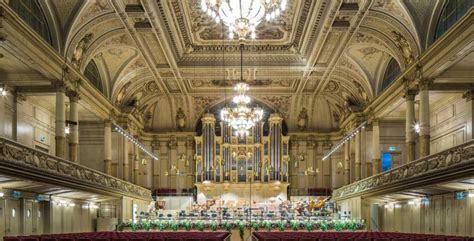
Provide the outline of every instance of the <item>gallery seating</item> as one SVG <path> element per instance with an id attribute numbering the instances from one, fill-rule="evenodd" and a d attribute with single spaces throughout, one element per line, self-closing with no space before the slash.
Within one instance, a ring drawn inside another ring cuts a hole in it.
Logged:
<path id="1" fill-rule="evenodd" d="M 230 237 L 230 233 L 222 231 L 220 232 L 103 232 L 81 233 L 51 234 L 26 236 L 8 237 L 4 237 L 4 241 L 222 241 L 226 240 Z"/>
<path id="2" fill-rule="evenodd" d="M 253 240 L 260 241 L 292 241 L 296 240 L 303 241 L 473 241 L 474 238 L 470 237 L 450 236 L 427 234 L 406 233 L 386 232 L 253 232 Z"/>

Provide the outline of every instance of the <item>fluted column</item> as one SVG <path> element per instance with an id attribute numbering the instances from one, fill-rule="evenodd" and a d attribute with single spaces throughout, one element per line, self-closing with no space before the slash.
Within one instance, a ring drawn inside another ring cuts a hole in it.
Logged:
<path id="1" fill-rule="evenodd" d="M 344 145 L 344 184 L 346 185 L 350 184 L 350 146 L 350 141 L 346 141 Z"/>
<path id="2" fill-rule="evenodd" d="M 104 124 L 104 172 L 109 175 L 112 175 L 112 124 L 110 120 L 106 120 Z"/>
<path id="3" fill-rule="evenodd" d="M 427 80 L 421 80 L 419 87 L 419 114 L 420 136 L 420 157 L 426 156 L 430 154 L 430 125 L 429 92 L 429 85 Z"/>
<path id="4" fill-rule="evenodd" d="M 356 132 L 355 139 L 355 168 L 354 177 L 355 181 L 360 180 L 361 178 L 361 134 L 360 132 Z"/>
<path id="5" fill-rule="evenodd" d="M 66 138 L 65 129 L 65 121 L 66 117 L 65 108 L 65 88 L 64 83 L 58 81 L 53 84 L 56 89 L 56 97 L 55 128 L 55 140 L 56 156 L 61 158 L 65 158 L 65 142 Z"/>
<path id="6" fill-rule="evenodd" d="M 406 108 L 406 116 L 405 131 L 406 129 L 405 137 L 406 149 L 405 147 L 406 154 L 405 163 L 412 162 L 415 158 L 415 131 L 414 127 L 415 123 L 415 108 L 414 104 L 415 92 L 411 90 L 407 90 L 404 96 Z"/>
<path id="7" fill-rule="evenodd" d="M 372 175 L 375 175 L 381 172 L 381 163 L 380 154 L 381 156 L 380 149 L 380 132 L 379 119 L 378 121 L 377 119 L 372 121 L 372 149 L 373 153 L 372 164 Z"/>
<path id="8" fill-rule="evenodd" d="M 79 120 L 78 115 L 78 105 L 79 95 L 76 91 L 71 91 L 67 93 L 70 101 L 70 105 L 69 120 L 72 123 L 68 126 L 70 126 L 69 147 L 69 160 L 73 162 L 78 162 L 78 153 L 79 135 L 79 131 L 78 124 Z"/>

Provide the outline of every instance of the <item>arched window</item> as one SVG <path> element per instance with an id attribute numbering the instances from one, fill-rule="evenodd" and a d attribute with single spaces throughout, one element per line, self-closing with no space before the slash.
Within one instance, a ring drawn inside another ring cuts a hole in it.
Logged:
<path id="1" fill-rule="evenodd" d="M 93 60 L 89 62 L 89 63 L 86 67 L 84 72 L 84 76 L 102 93 L 104 93 L 104 88 L 99 71 L 96 64 L 94 60 Z"/>
<path id="2" fill-rule="evenodd" d="M 465 14 L 470 7 L 474 6 L 474 0 L 446 0 L 437 23 L 435 35 L 434 40 L 438 39 L 441 36 L 452 26 Z"/>
<path id="3" fill-rule="evenodd" d="M 48 26 L 46 18 L 37 0 L 10 0 L 9 4 L 12 9 L 35 31 L 47 42 L 52 46 L 52 40 L 49 27 Z"/>
<path id="4" fill-rule="evenodd" d="M 383 79 L 382 84 L 380 88 L 380 92 L 384 90 L 400 75 L 401 71 L 399 66 L 396 60 L 392 58 L 389 62 L 386 68 Z"/>

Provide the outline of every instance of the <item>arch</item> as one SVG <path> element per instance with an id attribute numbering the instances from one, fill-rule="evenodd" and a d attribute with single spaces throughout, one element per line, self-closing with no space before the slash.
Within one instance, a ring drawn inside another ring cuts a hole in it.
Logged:
<path id="1" fill-rule="evenodd" d="M 443 6 L 440 14 L 437 21 L 434 36 L 434 42 L 439 38 L 455 24 L 474 4 L 474 0 L 447 0 Z"/>
<path id="2" fill-rule="evenodd" d="M 54 47 L 52 35 L 50 29 L 45 13 L 40 5 L 39 0 L 10 0 L 9 5 L 30 27 L 37 33 L 49 44 Z"/>
<path id="3" fill-rule="evenodd" d="M 93 60 L 89 62 L 84 71 L 84 75 L 99 91 L 105 95 L 105 87 L 98 68 L 94 60 Z"/>
<path id="4" fill-rule="evenodd" d="M 393 58 L 391 58 L 388 62 L 384 73 L 382 81 L 381 79 L 381 84 L 379 88 L 379 93 L 383 92 L 386 88 L 390 86 L 395 79 L 400 75 L 401 71 L 400 67 L 397 61 Z"/>

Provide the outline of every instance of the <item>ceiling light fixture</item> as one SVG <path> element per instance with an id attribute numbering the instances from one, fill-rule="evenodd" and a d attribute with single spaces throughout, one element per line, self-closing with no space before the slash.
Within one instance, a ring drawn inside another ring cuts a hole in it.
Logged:
<path id="1" fill-rule="evenodd" d="M 234 33 L 238 35 L 239 40 L 245 40 L 250 33 L 251 38 L 256 39 L 256 28 L 263 19 L 270 21 L 279 16 L 282 12 L 286 10 L 287 4 L 287 0 L 201 0 L 201 9 L 218 24 L 221 20 L 229 29 L 229 38 L 234 39 Z"/>
<path id="2" fill-rule="evenodd" d="M 242 43 L 240 46 L 241 62 L 240 81 L 234 87 L 235 92 L 236 90 L 237 95 L 233 97 L 232 102 L 236 105 L 233 107 L 224 107 L 221 111 L 221 119 L 229 124 L 237 133 L 237 135 L 242 137 L 248 135 L 251 128 L 255 126 L 258 122 L 262 120 L 264 114 L 263 109 L 258 107 L 252 108 L 247 105 L 251 102 L 251 98 L 246 94 L 249 89 L 249 85 L 243 81 L 243 49 L 244 45 Z"/>

